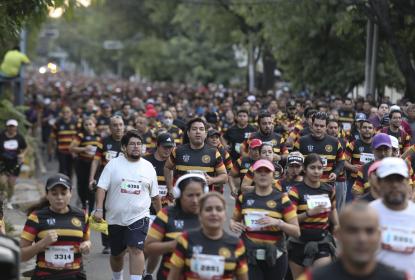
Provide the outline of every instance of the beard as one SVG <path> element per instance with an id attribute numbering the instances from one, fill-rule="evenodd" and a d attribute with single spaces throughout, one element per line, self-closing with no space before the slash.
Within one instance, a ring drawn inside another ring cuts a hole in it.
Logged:
<path id="1" fill-rule="evenodd" d="M 135 160 L 136 161 L 140 159 L 141 157 L 141 155 L 140 154 L 136 155 L 132 154 L 128 154 L 128 156 L 131 160 Z"/>
<path id="2" fill-rule="evenodd" d="M 405 198 L 405 194 L 401 193 L 398 195 L 393 196 L 387 195 L 384 196 L 384 200 L 390 205 L 398 206 L 405 202 L 406 196 Z"/>

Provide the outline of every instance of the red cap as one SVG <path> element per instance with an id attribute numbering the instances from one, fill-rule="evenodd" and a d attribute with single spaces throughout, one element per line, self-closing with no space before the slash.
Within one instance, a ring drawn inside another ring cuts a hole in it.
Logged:
<path id="1" fill-rule="evenodd" d="M 255 171 L 262 167 L 264 167 L 273 172 L 275 171 L 275 168 L 273 164 L 268 160 L 264 159 L 259 159 L 261 160 L 256 161 L 253 166 L 253 170 Z"/>
<path id="2" fill-rule="evenodd" d="M 156 110 L 152 109 L 150 109 L 146 111 L 145 116 L 150 118 L 151 117 L 155 117 L 153 118 L 157 117 L 158 114 L 157 114 Z"/>
<path id="3" fill-rule="evenodd" d="M 251 149 L 258 148 L 258 147 L 262 146 L 263 143 L 262 142 L 260 139 L 252 139 L 250 142 L 249 146 Z"/>

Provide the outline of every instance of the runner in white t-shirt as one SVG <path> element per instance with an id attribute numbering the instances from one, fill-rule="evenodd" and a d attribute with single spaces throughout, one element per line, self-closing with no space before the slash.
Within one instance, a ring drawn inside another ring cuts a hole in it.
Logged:
<path id="1" fill-rule="evenodd" d="M 105 167 L 98 183 L 96 203 L 96 208 L 94 212 L 95 219 L 102 220 L 103 202 L 106 193 L 106 200 L 105 204 L 106 214 L 106 218 L 109 225 L 109 242 L 111 250 L 110 262 L 114 280 L 118 280 L 122 279 L 122 273 L 125 250 L 128 249 L 130 260 L 130 270 L 131 280 L 140 280 L 144 270 L 144 257 L 143 250 L 149 224 L 149 208 L 152 203 L 156 211 L 160 210 L 161 206 L 156 172 L 151 163 L 141 157 L 142 139 L 137 131 L 133 130 L 126 133 L 121 140 L 121 147 L 125 156 L 121 156 L 110 161 Z"/>
<path id="2" fill-rule="evenodd" d="M 378 260 L 395 268 L 406 271 L 415 277 L 415 204 L 410 201 L 410 191 L 408 166 L 402 158 L 389 157 L 382 160 L 376 172 L 378 178 L 380 199 L 372 201 L 371 206 L 377 210 L 379 214 L 382 233 L 381 247 L 377 256 Z"/>

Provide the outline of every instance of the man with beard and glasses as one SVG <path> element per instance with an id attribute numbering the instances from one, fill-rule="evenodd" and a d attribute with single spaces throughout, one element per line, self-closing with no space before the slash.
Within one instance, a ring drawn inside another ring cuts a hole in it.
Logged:
<path id="1" fill-rule="evenodd" d="M 352 280 L 356 279 L 365 280 L 407 280 L 411 279 L 409 275 L 394 269 L 376 260 L 376 252 L 379 246 L 381 239 L 381 232 L 379 229 L 379 217 L 375 210 L 369 206 L 366 202 L 358 201 L 347 205 L 343 210 L 339 217 L 340 228 L 335 233 L 336 238 L 341 245 L 342 251 L 338 259 L 331 264 L 308 271 L 297 280 L 329 280 L 333 279 L 342 280 Z"/>
<path id="2" fill-rule="evenodd" d="M 379 191 L 380 199 L 373 201 L 370 205 L 379 212 L 380 220 L 380 224 L 382 232 L 381 247 L 377 255 L 377 260 L 401 270 L 407 271 L 413 278 L 415 275 L 415 205 L 410 199 L 409 172 L 407 163 L 401 158 L 390 157 L 382 160 L 376 172 L 378 179 Z"/>
<path id="3" fill-rule="evenodd" d="M 124 261 L 124 256 L 127 250 L 129 254 L 130 275 L 132 280 L 141 280 L 144 272 L 144 267 L 145 263 L 143 251 L 149 225 L 150 209 L 151 203 L 156 211 L 159 211 L 161 207 L 156 171 L 151 163 L 145 159 L 141 157 L 143 141 L 137 130 L 130 130 L 121 138 L 121 146 L 124 156 L 120 156 L 111 160 L 105 167 L 98 182 L 96 197 L 96 207 L 93 213 L 94 218 L 99 222 L 103 217 L 103 205 L 105 194 L 106 198 L 105 205 L 109 236 L 109 243 L 111 250 L 110 264 L 113 274 L 113 280 L 122 280 Z"/>

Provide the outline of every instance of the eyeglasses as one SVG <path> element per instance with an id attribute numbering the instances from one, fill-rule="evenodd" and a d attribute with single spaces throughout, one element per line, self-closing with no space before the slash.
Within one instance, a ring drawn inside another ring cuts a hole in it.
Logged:
<path id="1" fill-rule="evenodd" d="M 129 143 L 128 145 L 133 147 L 136 146 L 140 146 L 144 144 L 140 142 L 131 142 L 133 143 Z"/>

